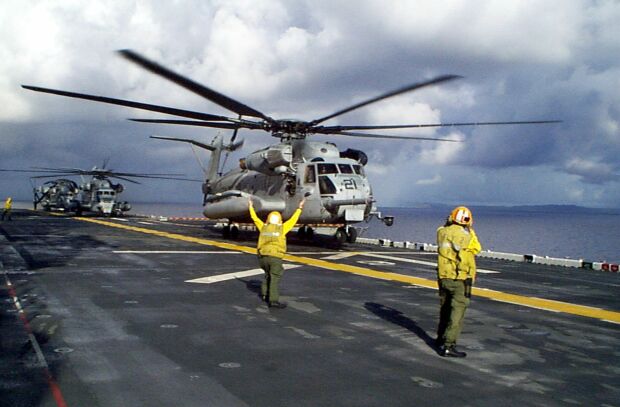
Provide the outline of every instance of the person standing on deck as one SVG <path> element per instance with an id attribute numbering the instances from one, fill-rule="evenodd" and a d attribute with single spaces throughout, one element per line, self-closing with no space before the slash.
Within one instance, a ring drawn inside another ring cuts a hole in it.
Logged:
<path id="1" fill-rule="evenodd" d="M 261 295 L 263 300 L 266 301 L 270 308 L 285 308 L 287 304 L 279 302 L 279 282 L 284 272 L 282 260 L 286 252 L 286 235 L 294 227 L 302 212 L 305 200 L 303 199 L 290 219 L 283 223 L 280 212 L 274 211 L 269 214 L 265 223 L 257 216 L 251 199 L 248 199 L 249 209 L 251 217 L 260 233 L 257 246 L 257 253 L 260 267 L 265 271 L 265 279 L 261 286 Z"/>
<path id="2" fill-rule="evenodd" d="M 12 197 L 8 197 L 5 202 L 3 211 L 1 216 L 1 220 L 4 221 L 5 217 L 8 217 L 8 220 L 12 220 L 11 209 L 12 211 Z"/>
<path id="3" fill-rule="evenodd" d="M 438 258 L 438 284 L 440 300 L 440 317 L 437 334 L 437 340 L 440 355 L 446 357 L 465 357 L 466 353 L 456 349 L 456 343 L 462 329 L 464 314 L 470 303 L 471 291 L 476 272 L 475 255 L 479 253 L 482 249 L 472 225 L 473 219 L 471 212 L 468 208 L 460 206 L 453 210 L 446 224 L 437 230 Z"/>

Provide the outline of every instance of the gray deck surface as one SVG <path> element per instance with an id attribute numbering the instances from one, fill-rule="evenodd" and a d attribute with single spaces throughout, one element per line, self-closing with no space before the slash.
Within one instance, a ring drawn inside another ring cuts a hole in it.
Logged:
<path id="1" fill-rule="evenodd" d="M 186 282 L 198 278 L 258 268 L 255 255 L 30 211 L 16 211 L 13 221 L 0 224 L 0 406 L 56 406 L 64 400 L 67 406 L 449 406 L 550 406 L 561 405 L 620 406 L 620 324 L 561 312 L 553 312 L 474 296 L 459 345 L 469 356 L 460 360 L 440 358 L 433 347 L 439 302 L 436 290 L 301 264 L 285 273 L 280 289 L 289 308 L 270 311 L 258 298 L 259 275 L 207 284 Z M 478 266 L 498 273 L 479 274 L 478 287 L 620 312 L 620 276 L 610 273 L 481 259 Z M 326 260 L 435 280 L 435 267 L 406 260 L 436 261 L 433 254 L 351 244 L 339 250 L 320 238 L 317 243 L 302 243 L 291 234 L 289 252 L 317 260 L 351 250 L 388 255 L 389 259 L 362 254 Z M 221 241 L 218 233 L 199 222 L 177 224 L 130 218 L 111 222 Z M 232 243 L 254 247 L 256 235 L 248 232 Z M 24 310 L 22 319 L 11 296 L 15 294 Z M 41 351 L 39 356 L 28 333 L 28 325 Z"/>

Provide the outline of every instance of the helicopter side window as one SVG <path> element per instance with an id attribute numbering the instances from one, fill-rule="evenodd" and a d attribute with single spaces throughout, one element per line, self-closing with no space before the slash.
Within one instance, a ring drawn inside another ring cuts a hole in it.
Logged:
<path id="1" fill-rule="evenodd" d="M 305 179 L 305 183 L 308 184 L 314 184 L 316 181 L 316 172 L 314 164 L 306 167 Z"/>
<path id="2" fill-rule="evenodd" d="M 320 193 L 321 195 L 325 195 L 336 194 L 337 191 L 335 186 L 331 180 L 326 176 L 320 176 L 319 179 L 319 187 Z"/>
<path id="3" fill-rule="evenodd" d="M 346 164 L 338 164 L 338 167 L 340 171 L 340 173 L 345 174 L 353 174 L 353 170 L 350 165 Z"/>
<path id="4" fill-rule="evenodd" d="M 362 166 L 360 165 L 353 165 L 353 167 L 355 174 L 359 175 L 364 176 L 364 172 Z"/>
<path id="5" fill-rule="evenodd" d="M 318 164 L 318 171 L 319 175 L 330 174 L 336 174 L 338 173 L 337 166 L 334 164 L 329 164 L 323 163 L 325 164 Z"/>

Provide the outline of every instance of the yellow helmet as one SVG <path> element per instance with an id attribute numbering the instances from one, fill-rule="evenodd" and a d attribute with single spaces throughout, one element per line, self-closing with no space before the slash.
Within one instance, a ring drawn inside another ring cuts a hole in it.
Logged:
<path id="1" fill-rule="evenodd" d="M 282 222 L 282 217 L 279 211 L 273 211 L 271 212 L 270 212 L 267 218 L 267 223 L 272 224 L 281 224 Z"/>
<path id="2" fill-rule="evenodd" d="M 471 226 L 473 223 L 473 217 L 471 211 L 467 207 L 461 206 L 457 206 L 451 213 L 449 219 L 453 222 L 463 226 Z"/>

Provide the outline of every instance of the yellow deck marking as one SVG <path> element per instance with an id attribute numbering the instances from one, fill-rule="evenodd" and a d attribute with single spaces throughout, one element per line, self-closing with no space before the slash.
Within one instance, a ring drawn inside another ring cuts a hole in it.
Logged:
<path id="1" fill-rule="evenodd" d="M 474 287 L 472 293 L 477 296 L 483 297 L 498 301 L 536 308 L 549 311 L 560 312 L 603 320 L 620 324 L 620 312 L 558 301 L 507 293 L 499 291 Z M 335 270 L 383 280 L 400 282 L 433 289 L 437 289 L 437 282 L 432 280 L 390 272 L 380 271 L 352 265 L 335 263 L 324 260 L 292 255 L 285 255 L 284 260 L 330 270 Z M 256 254 L 256 248 L 238 245 L 230 243 L 188 236 L 145 228 L 126 225 L 90 218 L 74 217 L 74 219 L 122 229 L 188 242 L 242 252 L 250 254 Z"/>

